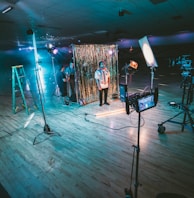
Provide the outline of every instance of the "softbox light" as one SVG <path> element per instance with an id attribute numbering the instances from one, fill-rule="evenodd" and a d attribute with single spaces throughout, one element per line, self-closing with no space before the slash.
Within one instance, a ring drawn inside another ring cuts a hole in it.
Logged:
<path id="1" fill-rule="evenodd" d="M 139 44 L 143 53 L 147 66 L 150 67 L 155 68 L 153 67 L 158 67 L 158 66 L 157 62 L 155 58 L 152 50 L 148 40 L 147 37 L 147 36 L 142 37 L 144 38 L 139 39 Z"/>

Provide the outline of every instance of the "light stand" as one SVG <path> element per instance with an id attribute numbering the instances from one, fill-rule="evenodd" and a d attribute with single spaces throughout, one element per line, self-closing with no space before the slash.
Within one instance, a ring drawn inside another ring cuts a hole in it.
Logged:
<path id="1" fill-rule="evenodd" d="M 138 192 L 139 182 L 138 178 L 139 168 L 139 162 L 140 146 L 140 134 L 141 118 L 141 114 L 142 113 L 138 112 L 138 130 L 137 143 L 136 147 L 134 144 L 133 146 L 136 151 L 136 163 L 135 178 L 135 183 L 134 185 L 135 189 L 134 198 L 137 198 L 138 196 Z M 131 185 L 129 189 L 125 188 L 125 190 L 126 198 L 133 198 L 133 193 L 131 189 Z M 132 181 L 132 176 L 133 170 L 131 173 L 131 179 Z M 133 161 L 134 163 L 134 154 L 133 156 Z M 133 163 L 132 164 L 132 171 L 133 169 Z"/>
<path id="2" fill-rule="evenodd" d="M 49 135 L 55 135 L 55 134 L 60 136 L 60 134 L 52 132 L 49 126 L 46 121 L 45 111 L 44 110 L 43 99 L 43 95 L 40 89 L 41 84 L 39 72 L 38 63 L 38 57 L 36 43 L 35 37 L 35 33 L 32 32 L 33 42 L 34 51 L 35 63 L 36 80 L 38 89 L 38 92 L 40 97 L 40 101 L 42 112 L 43 117 L 44 121 L 44 133 L 48 134 Z M 33 145 L 35 145 L 37 136 L 36 136 L 33 142 Z"/>
<path id="3" fill-rule="evenodd" d="M 54 59 L 55 59 L 53 55 L 54 54 L 51 54 L 52 64 L 53 72 L 55 83 L 55 89 L 53 95 L 60 96 L 60 92 L 57 81 L 56 74 L 55 66 Z"/>
<path id="4" fill-rule="evenodd" d="M 45 125 L 44 126 L 44 132 L 49 133 L 49 134 L 52 133 L 49 126 L 48 125 L 46 121 L 45 110 L 44 109 L 43 100 L 43 96 L 41 92 L 40 85 L 40 80 L 39 69 L 37 69 L 35 70 L 36 74 L 36 83 L 37 81 L 38 92 L 40 97 L 40 101 L 42 112 L 43 117 Z"/>
<path id="5" fill-rule="evenodd" d="M 138 65 L 138 63 L 133 60 L 130 60 L 130 63 L 125 65 L 125 69 L 124 67 L 125 71 L 125 84 L 128 85 L 128 76 L 130 76 L 130 82 L 131 84 L 131 79 L 133 74 L 137 71 Z"/>
<path id="6" fill-rule="evenodd" d="M 158 67 L 158 66 L 157 62 L 155 58 L 149 42 L 147 36 L 142 37 L 144 38 L 139 39 L 139 41 L 138 41 L 144 56 L 147 66 L 150 67 L 151 71 L 151 92 L 153 91 L 153 87 L 154 73 L 154 68 L 157 67 Z"/>
<path id="7" fill-rule="evenodd" d="M 150 84 L 151 93 L 153 91 L 153 87 L 154 75 L 154 68 L 156 67 L 150 67 L 151 71 L 151 86 Z"/>
<path id="8" fill-rule="evenodd" d="M 141 113 L 139 111 L 138 116 L 138 135 L 137 139 L 136 152 L 136 168 L 135 181 L 135 185 L 134 183 L 135 187 L 135 198 L 139 197 L 138 196 L 138 189 L 139 183 L 138 178 L 139 162 L 140 145 L 140 125 L 141 119 L 140 121 L 141 117 Z"/>
<path id="9" fill-rule="evenodd" d="M 135 147 L 133 144 L 134 149 L 136 149 L 136 164 L 135 181 L 135 185 L 134 183 L 135 189 L 135 198 L 139 197 L 138 196 L 138 189 L 139 183 L 138 178 L 139 166 L 139 162 L 140 144 L 140 135 L 141 117 L 141 112 L 147 110 L 156 106 L 158 99 L 158 88 L 155 88 L 155 91 L 141 96 L 134 95 L 134 98 L 132 98 L 128 99 L 130 104 L 133 106 L 138 113 L 138 129 L 137 144 Z M 130 189 L 125 189 L 126 198 L 133 198 L 133 194 L 130 185 Z M 132 169 L 133 170 L 134 155 L 133 154 Z M 131 174 L 131 181 L 132 179 L 132 172 Z M 128 109 L 127 111 L 127 115 L 128 113 Z M 127 102 L 127 99 L 126 100 Z"/>
<path id="10" fill-rule="evenodd" d="M 126 65 L 125 68 L 125 84 L 128 85 L 128 76 L 129 74 L 128 69 L 128 65 Z M 126 68 L 126 66 L 127 66 L 127 67 Z"/>
<path id="11" fill-rule="evenodd" d="M 141 39 L 139 39 L 139 43 L 141 48 L 148 67 L 150 67 L 151 71 L 151 85 L 150 89 L 151 93 L 148 94 L 150 95 L 141 96 L 136 94 L 129 99 L 131 100 L 130 102 L 128 97 L 126 100 L 126 103 L 129 103 L 125 106 L 129 106 L 130 103 L 135 107 L 137 112 L 138 112 L 138 128 L 137 145 L 133 147 L 136 149 L 136 164 L 135 181 L 135 185 L 134 183 L 135 189 L 135 196 L 134 198 L 137 198 L 138 196 L 138 191 L 139 183 L 138 179 L 139 165 L 140 143 L 140 130 L 141 116 L 141 112 L 156 106 L 156 105 L 158 101 L 158 88 L 155 89 L 155 92 L 153 92 L 154 69 L 154 68 L 158 66 L 157 62 L 156 61 L 150 45 L 148 40 L 146 36 Z M 127 190 L 125 190 L 126 196 L 126 198 L 133 198 L 133 196 L 131 189 Z M 133 64 L 131 65 L 135 66 L 139 66 L 138 65 L 132 62 Z M 128 107 L 126 111 L 128 115 L 129 113 Z M 128 195 L 127 193 L 128 191 Z"/>

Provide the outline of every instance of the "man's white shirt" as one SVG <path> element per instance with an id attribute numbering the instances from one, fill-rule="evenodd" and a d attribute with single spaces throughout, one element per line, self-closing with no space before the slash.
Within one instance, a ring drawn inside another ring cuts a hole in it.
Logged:
<path id="1" fill-rule="evenodd" d="M 102 89 L 108 88 L 109 84 L 109 80 L 108 80 L 110 77 L 110 73 L 107 68 L 103 69 L 100 69 L 96 70 L 95 75 L 95 79 L 99 80 L 100 85 Z"/>

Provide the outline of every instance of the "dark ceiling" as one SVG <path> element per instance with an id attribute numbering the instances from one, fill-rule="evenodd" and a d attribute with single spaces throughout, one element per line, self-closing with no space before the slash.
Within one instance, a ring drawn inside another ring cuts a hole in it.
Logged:
<path id="1" fill-rule="evenodd" d="M 173 42 L 194 43 L 194 0 L 0 0 L 0 22 L 1 26 L 0 37 L 0 49 L 3 50 L 30 46 L 29 34 L 31 29 L 34 32 L 38 48 L 43 47 L 49 42 L 61 47 L 79 43 L 83 44 L 88 43 L 117 43 L 122 47 L 126 47 L 136 45 L 138 39 L 146 35 L 152 37 L 152 41 L 153 45 L 162 44 L 169 44 Z M 4 14 L 1 11 L 10 5 L 12 10 Z"/>

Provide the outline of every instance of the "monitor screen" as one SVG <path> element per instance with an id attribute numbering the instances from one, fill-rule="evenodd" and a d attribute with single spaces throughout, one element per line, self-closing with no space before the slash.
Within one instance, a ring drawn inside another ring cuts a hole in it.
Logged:
<path id="1" fill-rule="evenodd" d="M 147 96 L 146 96 L 138 99 L 137 101 L 138 109 L 137 107 L 137 112 L 141 112 L 145 110 L 149 109 L 156 106 L 154 98 L 154 95 L 152 94 Z"/>

